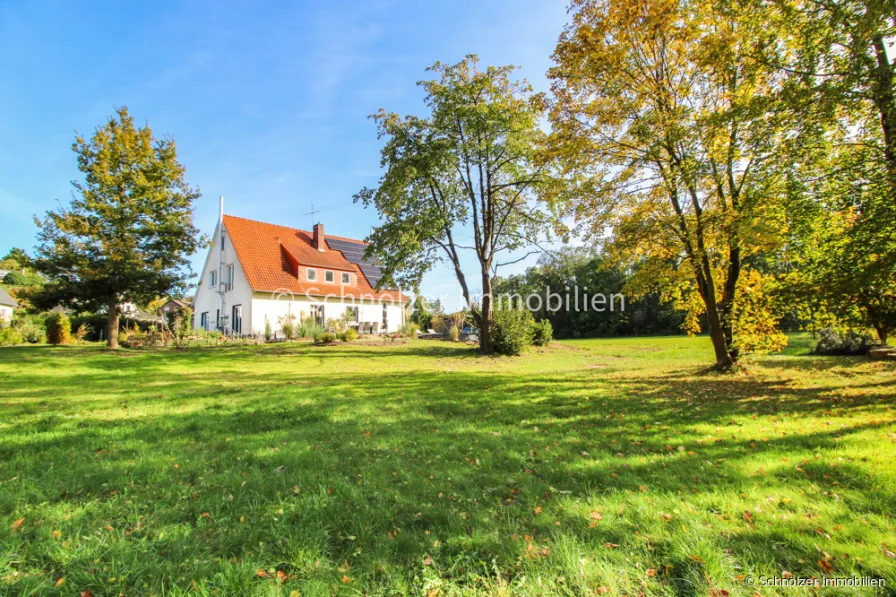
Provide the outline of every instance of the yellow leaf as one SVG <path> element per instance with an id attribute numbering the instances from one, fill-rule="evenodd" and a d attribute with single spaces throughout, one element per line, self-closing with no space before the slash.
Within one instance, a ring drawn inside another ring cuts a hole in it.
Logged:
<path id="1" fill-rule="evenodd" d="M 54 586 L 57 587 L 61 586 L 65 581 L 65 577 L 61 577 L 56 581 Z"/>
<path id="2" fill-rule="evenodd" d="M 12 532 L 18 532 L 24 524 L 25 518 L 23 517 L 16 520 L 11 524 L 10 528 Z"/>

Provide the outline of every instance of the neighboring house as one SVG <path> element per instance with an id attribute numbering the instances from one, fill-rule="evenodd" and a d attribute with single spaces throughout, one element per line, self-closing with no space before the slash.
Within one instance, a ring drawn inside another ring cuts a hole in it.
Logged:
<path id="1" fill-rule="evenodd" d="M 164 316 L 172 316 L 172 317 L 181 311 L 186 308 L 192 307 L 192 302 L 188 299 L 181 299 L 169 298 L 167 302 L 162 305 L 158 310 L 158 314 Z"/>
<path id="2" fill-rule="evenodd" d="M 247 336 L 263 334 L 267 322 L 275 333 L 280 331 L 280 318 L 287 314 L 295 315 L 296 322 L 310 318 L 323 325 L 348 313 L 351 325 L 356 326 L 361 333 L 379 333 L 394 332 L 403 324 L 405 296 L 397 289 L 374 290 L 383 273 L 375 262 L 363 259 L 367 244 L 360 240 L 325 235 L 322 223 L 315 225 L 312 232 L 227 215 L 223 215 L 214 235 L 193 303 L 195 327 L 208 330 L 219 329 L 228 334 Z"/>
<path id="3" fill-rule="evenodd" d="M 3 287 L 0 287 L 0 324 L 5 324 L 11 321 L 14 315 L 14 311 L 18 306 L 17 302 L 13 299 Z"/>

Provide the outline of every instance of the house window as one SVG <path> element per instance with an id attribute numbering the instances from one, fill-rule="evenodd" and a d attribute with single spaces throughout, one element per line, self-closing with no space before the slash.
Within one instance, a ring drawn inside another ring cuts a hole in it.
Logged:
<path id="1" fill-rule="evenodd" d="M 317 278 L 316 273 L 316 269 L 311 268 L 307 268 L 306 271 L 306 279 L 309 281 L 316 281 Z"/>
<path id="2" fill-rule="evenodd" d="M 217 309 L 216 312 L 215 327 L 216 329 L 220 329 L 221 325 L 221 314 L 220 309 Z"/>
<path id="3" fill-rule="evenodd" d="M 319 305 L 315 304 L 310 306 L 310 315 L 313 321 L 322 327 L 324 324 L 324 314 L 323 305 Z"/>
<path id="4" fill-rule="evenodd" d="M 383 303 L 382 316 L 382 326 L 384 332 L 388 332 L 388 318 L 387 305 Z"/>
<path id="5" fill-rule="evenodd" d="M 200 327 L 205 330 L 208 331 L 208 317 L 209 313 L 207 312 L 203 312 L 200 316 Z"/>
<path id="6" fill-rule="evenodd" d="M 210 286 L 214 290 L 217 285 L 217 270 L 212 270 L 214 271 L 209 272 Z"/>
<path id="7" fill-rule="evenodd" d="M 238 335 L 242 334 L 241 326 L 242 314 L 242 310 L 241 305 L 234 305 L 232 309 L 232 318 L 231 327 L 233 334 Z"/>
<path id="8" fill-rule="evenodd" d="M 359 320 L 359 307 L 355 306 L 346 306 L 346 315 L 349 322 L 353 322 L 357 323 Z"/>
<path id="9" fill-rule="evenodd" d="M 341 276 L 341 280 L 342 284 L 349 284 L 350 282 L 350 274 L 348 273 L 342 273 Z"/>
<path id="10" fill-rule="evenodd" d="M 229 291 L 233 289 L 234 277 L 234 264 L 230 264 L 226 266 L 225 281 L 225 290 Z"/>
<path id="11" fill-rule="evenodd" d="M 329 283 L 333 283 L 335 278 L 334 277 L 334 272 L 330 271 L 325 271 L 325 282 Z"/>

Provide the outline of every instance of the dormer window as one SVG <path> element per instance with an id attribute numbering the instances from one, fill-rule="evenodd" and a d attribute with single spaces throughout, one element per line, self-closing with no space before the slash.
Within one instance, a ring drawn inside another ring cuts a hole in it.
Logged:
<path id="1" fill-rule="evenodd" d="M 334 272 L 332 271 L 325 271 L 325 282 L 329 283 L 333 283 L 335 278 L 334 276 Z"/>
<path id="2" fill-rule="evenodd" d="M 312 268 L 307 268 L 306 271 L 306 279 L 309 281 L 316 281 L 317 277 L 317 274 L 316 269 Z"/>
<path id="3" fill-rule="evenodd" d="M 342 284 L 350 284 L 350 274 L 346 272 L 345 272 L 341 274 L 341 280 Z"/>

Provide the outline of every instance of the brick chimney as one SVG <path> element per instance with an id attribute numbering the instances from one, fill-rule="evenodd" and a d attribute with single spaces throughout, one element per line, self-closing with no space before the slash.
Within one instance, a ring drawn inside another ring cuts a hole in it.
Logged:
<path id="1" fill-rule="evenodd" d="M 323 223 L 316 223 L 313 228 L 313 243 L 317 250 L 321 252 L 326 252 L 326 247 L 324 229 Z"/>

